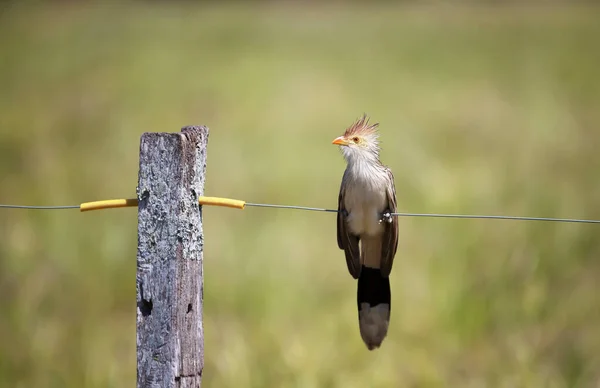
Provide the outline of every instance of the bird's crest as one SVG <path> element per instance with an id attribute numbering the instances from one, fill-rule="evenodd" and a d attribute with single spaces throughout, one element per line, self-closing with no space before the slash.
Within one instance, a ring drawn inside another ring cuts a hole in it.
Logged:
<path id="1" fill-rule="evenodd" d="M 379 123 L 369 124 L 369 119 L 365 113 L 361 118 L 359 118 L 356 122 L 346 129 L 344 136 L 349 137 L 355 135 L 359 135 L 364 136 L 373 135 L 377 136 L 377 130 Z"/>

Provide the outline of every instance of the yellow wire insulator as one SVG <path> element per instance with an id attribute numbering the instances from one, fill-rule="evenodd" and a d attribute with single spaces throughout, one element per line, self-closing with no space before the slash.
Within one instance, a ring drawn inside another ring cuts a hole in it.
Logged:
<path id="1" fill-rule="evenodd" d="M 113 208 L 132 207 L 138 206 L 138 200 L 134 198 L 132 199 L 121 199 L 105 200 L 82 203 L 80 206 L 80 212 Z M 199 197 L 198 201 L 200 205 L 204 205 L 226 207 L 240 209 L 245 209 L 245 201 L 218 197 Z"/>
<path id="2" fill-rule="evenodd" d="M 225 207 L 240 209 L 244 209 L 246 201 L 226 198 L 216 197 L 199 197 L 199 204 L 202 205 L 218 206 Z"/>
<path id="3" fill-rule="evenodd" d="M 134 198 L 135 199 L 121 199 L 105 200 L 90 202 L 82 203 L 80 206 L 80 211 L 83 212 L 87 211 L 114 208 L 131 207 L 138 206 L 138 200 Z"/>

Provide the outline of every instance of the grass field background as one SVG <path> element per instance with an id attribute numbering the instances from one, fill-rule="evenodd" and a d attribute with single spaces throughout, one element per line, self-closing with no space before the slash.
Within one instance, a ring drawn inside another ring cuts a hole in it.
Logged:
<path id="1" fill-rule="evenodd" d="M 364 111 L 381 124 L 383 162 L 394 170 L 400 211 L 477 213 L 565 217 L 600 218 L 600 36 L 599 9 L 591 6 L 489 6 L 297 5 L 280 3 L 197 6 L 143 2 L 95 5 L 66 4 L 4 7 L 0 16 L 0 203 L 55 205 L 136 195 L 139 138 L 144 131 L 174 132 L 191 123 L 210 126 L 206 194 L 262 202 L 335 208 L 344 162 L 331 140 Z M 393 303 L 390 333 L 380 350 L 368 353 L 359 336 L 355 300 L 356 286 L 336 245 L 335 218 L 330 214 L 249 208 L 243 211 L 207 207 L 204 212 L 205 250 L 205 387 L 594 387 L 600 384 L 600 229 L 596 225 L 401 218 L 399 248 L 391 278 Z M 135 301 L 136 214 L 133 208 L 80 214 L 76 211 L 0 210 L 0 385 L 8 387 L 132 387 L 135 383 Z"/>

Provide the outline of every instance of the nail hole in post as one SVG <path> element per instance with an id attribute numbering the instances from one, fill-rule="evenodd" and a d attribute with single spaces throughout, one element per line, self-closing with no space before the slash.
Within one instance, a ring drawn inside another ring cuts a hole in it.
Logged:
<path id="1" fill-rule="evenodd" d="M 142 299 L 138 304 L 138 308 L 139 308 L 141 312 L 143 317 L 148 317 L 146 316 L 152 315 L 151 314 L 153 307 L 153 303 L 151 299 L 150 300 Z"/>

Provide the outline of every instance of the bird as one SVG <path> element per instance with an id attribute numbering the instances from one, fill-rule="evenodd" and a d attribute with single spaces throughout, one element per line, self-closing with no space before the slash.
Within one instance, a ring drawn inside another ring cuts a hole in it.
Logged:
<path id="1" fill-rule="evenodd" d="M 369 119 L 365 113 L 345 130 L 344 134 L 334 139 L 332 143 L 338 146 L 346 162 L 346 168 L 343 175 L 338 200 L 337 227 L 337 240 L 339 248 L 344 251 L 348 270 L 354 279 L 358 279 L 357 292 L 357 300 L 359 327 L 362 340 L 370 351 L 379 348 L 387 335 L 391 310 L 391 294 L 389 278 L 398 244 L 398 218 L 391 215 L 397 210 L 394 177 L 390 168 L 382 164 L 379 157 L 380 149 L 379 142 L 378 123 L 369 124 Z"/>

